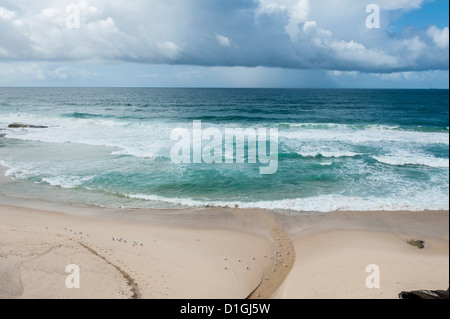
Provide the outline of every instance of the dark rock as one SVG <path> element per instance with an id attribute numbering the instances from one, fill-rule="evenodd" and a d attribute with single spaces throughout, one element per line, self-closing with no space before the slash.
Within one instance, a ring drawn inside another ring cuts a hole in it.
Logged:
<path id="1" fill-rule="evenodd" d="M 413 239 L 415 240 L 411 240 L 407 242 L 410 245 L 416 247 L 420 249 L 424 249 L 425 247 L 425 242 L 421 240 L 419 240 Z"/>
<path id="2" fill-rule="evenodd" d="M 44 129 L 49 127 L 47 126 L 31 125 L 27 124 L 17 123 L 13 123 L 8 126 L 10 128 L 29 128 Z"/>
<path id="3" fill-rule="evenodd" d="M 419 291 L 406 292 L 402 292 L 399 294 L 399 298 L 402 299 L 431 299 L 438 300 L 436 299 L 448 300 L 449 298 L 449 290 L 445 291 L 442 290 L 438 291 L 423 290 L 419 290 Z"/>

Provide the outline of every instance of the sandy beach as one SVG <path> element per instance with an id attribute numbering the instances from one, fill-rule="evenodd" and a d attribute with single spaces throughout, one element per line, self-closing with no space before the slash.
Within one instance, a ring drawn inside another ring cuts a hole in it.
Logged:
<path id="1" fill-rule="evenodd" d="M 450 282 L 449 241 L 450 234 L 449 1 L 415 0 L 378 1 L 246 0 L 220 1 L 98 1 L 5 0 L 0 2 L 0 249 L 0 299 L 151 299 L 161 311 L 148 307 L 149 315 L 163 313 L 165 317 L 193 316 L 242 318 L 263 315 L 277 318 L 282 310 L 301 316 L 308 313 L 298 305 L 301 299 L 448 299 Z"/>
<path id="2" fill-rule="evenodd" d="M 376 212 L 316 214 L 295 216 L 284 216 L 266 211 L 231 209 L 210 209 L 186 211 L 112 210 L 87 207 L 58 207 L 41 203 L 42 209 L 29 208 L 37 203 L 19 200 L 13 205 L 0 205 L 0 298 L 210 298 L 215 299 L 242 298 L 397 298 L 400 291 L 422 289 L 447 289 L 449 281 L 449 212 Z M 80 289 L 67 289 L 66 284 L 66 267 L 69 263 L 80 267 Z M 365 284 L 367 276 L 366 266 L 374 263 L 380 267 L 380 289 L 368 289 Z M 409 239 L 425 240 L 425 249 L 420 249 L 406 244 Z"/>
<path id="3" fill-rule="evenodd" d="M 0 297 L 5 298 L 220 298 L 246 298 L 259 283 L 263 273 L 269 262 L 261 257 L 270 251 L 270 243 L 263 238 L 242 232 L 215 230 L 197 230 L 165 227 L 121 221 L 95 220 L 46 211 L 31 210 L 8 206 L 0 206 L 1 275 L 0 280 Z M 81 282 L 81 289 L 67 289 L 65 285 L 66 274 L 65 269 L 70 263 L 80 266 Z M 258 256 L 258 261 L 251 260 L 252 256 Z M 133 286 L 137 287 L 133 293 Z"/>

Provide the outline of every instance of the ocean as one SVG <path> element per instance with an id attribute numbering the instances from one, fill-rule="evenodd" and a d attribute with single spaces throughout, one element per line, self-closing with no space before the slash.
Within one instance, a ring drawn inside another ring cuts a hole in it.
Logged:
<path id="1" fill-rule="evenodd" d="M 0 195 L 67 203 L 108 207 L 162 208 L 221 207 L 261 208 L 293 213 L 348 211 L 449 210 L 449 90 L 247 89 L 76 88 L 0 88 L 0 165 L 4 167 L 0 181 Z M 174 144 L 170 137 L 175 128 L 192 129 L 193 121 L 201 121 L 204 128 L 278 129 L 279 142 L 278 169 L 274 175 L 260 175 L 260 164 L 248 163 L 236 164 L 174 163 L 169 155 Z M 8 128 L 13 123 L 47 126 L 49 128 Z"/>

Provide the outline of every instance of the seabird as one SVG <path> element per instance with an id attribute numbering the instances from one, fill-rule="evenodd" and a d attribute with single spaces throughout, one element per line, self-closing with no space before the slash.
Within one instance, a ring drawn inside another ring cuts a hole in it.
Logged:
<path id="1" fill-rule="evenodd" d="M 257 297 L 260 297 L 260 294 L 258 292 Z"/>
<path id="2" fill-rule="evenodd" d="M 254 260 L 256 260 L 256 258 L 254 257 L 251 258 Z"/>
<path id="3" fill-rule="evenodd" d="M 250 267 L 246 266 L 246 269 L 249 270 L 249 268 Z"/>
<path id="4" fill-rule="evenodd" d="M 274 267 L 273 272 L 276 272 L 276 268 L 275 269 Z"/>
<path id="5" fill-rule="evenodd" d="M 239 258 L 238 260 L 239 264 L 241 261 Z"/>
<path id="6" fill-rule="evenodd" d="M 264 257 L 267 258 L 267 254 L 265 254 Z"/>
<path id="7" fill-rule="evenodd" d="M 288 267 L 287 263 L 286 265 L 285 263 L 284 267 Z"/>
<path id="8" fill-rule="evenodd" d="M 224 257 L 224 260 L 227 261 L 227 259 L 228 258 Z"/>
<path id="9" fill-rule="evenodd" d="M 269 277 L 267 276 L 266 275 L 265 280 L 269 280 Z"/>

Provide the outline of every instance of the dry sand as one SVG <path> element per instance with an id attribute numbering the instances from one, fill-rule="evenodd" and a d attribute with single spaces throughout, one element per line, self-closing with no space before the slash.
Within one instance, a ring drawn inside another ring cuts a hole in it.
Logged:
<path id="1" fill-rule="evenodd" d="M 381 233 L 357 231 L 331 231 L 331 232 L 312 235 L 295 241 L 295 248 L 299 257 L 293 269 L 286 280 L 273 296 L 275 298 L 296 298 L 300 299 L 323 298 L 366 298 L 375 299 L 379 298 L 388 299 L 398 298 L 398 292 L 424 289 L 447 290 L 449 282 L 449 261 L 448 254 L 449 248 L 448 241 L 441 241 L 426 239 L 426 248 L 422 250 L 407 244 L 409 237 L 385 233 Z M 380 273 L 380 289 L 367 289 L 366 284 L 366 278 L 372 273 L 366 273 L 366 267 L 373 264 L 378 265 Z"/>
<path id="2" fill-rule="evenodd" d="M 269 262 L 262 260 L 264 254 L 270 254 L 271 246 L 268 240 L 249 233 L 224 230 L 199 230 L 175 228 L 122 221 L 98 220 L 45 211 L 41 211 L 8 206 L 0 206 L 0 298 L 129 298 L 133 297 L 144 298 L 246 298 L 259 284 L 264 271 Z M 65 284 L 66 276 L 65 270 L 68 264 L 75 264 L 80 267 L 81 289 L 67 289 Z M 137 287 L 135 294 L 132 290 L 134 283 Z M 122 243 L 111 238 L 122 239 Z M 138 245 L 133 246 L 133 241 L 137 241 Z M 254 255 L 259 260 L 251 260 Z"/>
<path id="3" fill-rule="evenodd" d="M 33 208 L 34 203 L 19 201 L 22 205 L 0 205 L 0 298 L 242 298 L 397 298 L 398 293 L 404 290 L 425 289 L 447 289 L 449 278 L 449 212 L 342 213 L 283 216 L 259 210 L 220 209 L 185 211 L 114 210 L 68 207 L 63 208 L 39 206 L 41 211 Z M 366 266 L 370 264 L 378 264 L 381 272 L 381 289 L 367 289 L 365 283 L 367 275 Z M 65 284 L 69 263 L 80 266 L 81 289 L 68 289 Z M 413 238 L 425 239 L 426 247 L 422 250 L 408 245 L 406 241 Z"/>

